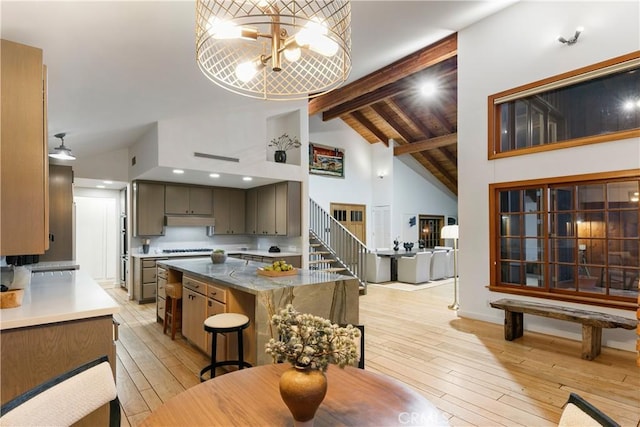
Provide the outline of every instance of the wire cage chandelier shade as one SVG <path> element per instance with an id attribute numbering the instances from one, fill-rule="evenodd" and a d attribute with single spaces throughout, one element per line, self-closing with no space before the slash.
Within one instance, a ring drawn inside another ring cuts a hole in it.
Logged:
<path id="1" fill-rule="evenodd" d="M 311 98 L 328 92 L 340 86 L 347 78 L 351 69 L 351 7 L 348 0 L 289 1 L 269 0 L 196 0 L 196 58 L 199 68 L 211 81 L 227 90 L 249 97 L 271 100 L 293 100 Z"/>

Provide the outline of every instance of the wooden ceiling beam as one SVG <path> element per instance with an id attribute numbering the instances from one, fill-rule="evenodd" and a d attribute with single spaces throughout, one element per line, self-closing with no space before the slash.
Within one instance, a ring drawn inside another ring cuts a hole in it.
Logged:
<path id="1" fill-rule="evenodd" d="M 405 154 L 421 152 L 443 147 L 457 143 L 457 132 L 452 134 L 450 134 L 414 142 L 400 146 L 394 148 L 394 156 Z"/>
<path id="2" fill-rule="evenodd" d="M 457 55 L 457 32 L 432 44 L 397 61 L 377 72 L 368 75 L 340 88 L 310 100 L 308 112 L 309 116 L 332 109 L 358 97 L 400 80 L 407 76 L 418 72 L 433 65 L 437 64 Z"/>
<path id="3" fill-rule="evenodd" d="M 359 111 L 355 111 L 349 114 L 357 121 L 369 131 L 377 138 L 388 147 L 389 141 L 388 143 L 389 138 L 360 112 Z"/>
<path id="4" fill-rule="evenodd" d="M 377 103 L 372 105 L 371 108 L 392 128 L 407 142 L 411 142 L 413 138 L 411 134 L 407 131 L 405 126 L 400 123 L 390 114 L 385 110 L 381 104 Z"/>
<path id="5" fill-rule="evenodd" d="M 322 121 L 328 121 L 340 117 L 353 111 L 358 110 L 401 94 L 412 91 L 414 92 L 418 90 L 416 81 L 419 81 L 420 73 L 413 75 L 414 78 L 408 77 L 375 90 L 369 91 L 341 104 L 322 112 Z M 457 58 L 453 58 L 441 63 L 435 65 L 428 70 L 422 72 L 437 75 L 439 79 L 445 80 L 449 78 L 454 78 L 457 74 Z"/>
<path id="6" fill-rule="evenodd" d="M 457 157 L 445 146 L 446 147 L 440 147 L 438 150 L 455 166 L 453 167 L 457 169 Z"/>
<path id="7" fill-rule="evenodd" d="M 413 124 L 424 136 L 426 138 L 432 137 L 433 133 L 423 121 L 413 112 L 414 110 L 405 105 L 406 104 L 399 99 L 395 98 L 392 100 L 399 110 L 403 111 L 403 114 L 409 122 Z"/>

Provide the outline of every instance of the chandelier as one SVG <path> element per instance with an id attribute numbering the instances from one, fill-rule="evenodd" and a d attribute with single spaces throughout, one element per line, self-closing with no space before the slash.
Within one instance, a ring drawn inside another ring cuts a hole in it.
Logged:
<path id="1" fill-rule="evenodd" d="M 289 1 L 285 0 L 196 0 L 196 57 L 198 66 L 205 75 L 216 84 L 227 90 L 249 97 L 271 100 L 292 100 L 310 98 L 326 93 L 340 86 L 347 78 L 351 69 L 351 8 L 348 0 Z"/>

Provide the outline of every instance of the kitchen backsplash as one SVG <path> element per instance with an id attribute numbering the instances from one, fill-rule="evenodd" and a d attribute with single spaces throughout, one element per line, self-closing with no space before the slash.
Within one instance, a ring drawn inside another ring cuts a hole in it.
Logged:
<path id="1" fill-rule="evenodd" d="M 149 237 L 149 254 L 162 253 L 162 249 L 199 249 L 208 248 L 212 249 L 219 248 L 229 251 L 244 250 L 267 250 L 272 246 L 278 246 L 282 251 L 293 252 L 301 252 L 302 246 L 302 237 L 278 237 L 272 236 L 266 237 L 243 235 L 219 235 L 207 236 L 204 227 L 165 227 L 165 236 Z M 144 238 L 131 237 L 131 253 L 143 253 L 142 246 Z"/>

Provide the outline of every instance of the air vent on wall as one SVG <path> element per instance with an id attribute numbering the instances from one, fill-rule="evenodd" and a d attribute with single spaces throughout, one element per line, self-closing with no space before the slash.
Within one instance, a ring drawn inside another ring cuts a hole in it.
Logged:
<path id="1" fill-rule="evenodd" d="M 197 157 L 207 158 L 212 159 L 225 161 L 234 162 L 239 162 L 239 159 L 237 158 L 228 157 L 210 154 L 195 152 L 194 151 L 194 156 Z"/>

